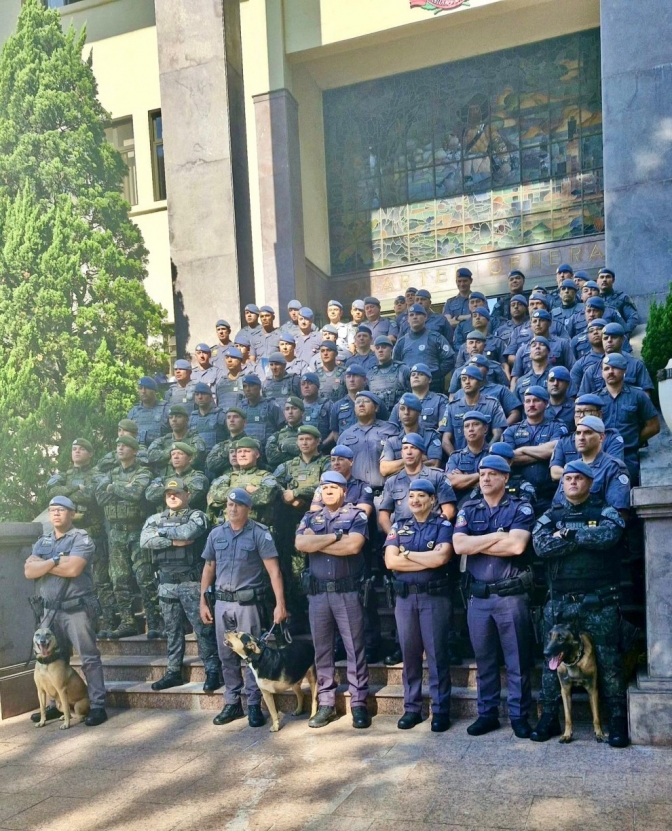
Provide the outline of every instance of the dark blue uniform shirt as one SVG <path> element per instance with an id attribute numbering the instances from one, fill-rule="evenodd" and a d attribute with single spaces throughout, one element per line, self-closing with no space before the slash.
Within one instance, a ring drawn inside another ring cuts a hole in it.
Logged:
<path id="1" fill-rule="evenodd" d="M 457 499 L 454 491 L 444 472 L 434 468 L 423 466 L 417 475 L 410 476 L 404 469 L 386 479 L 382 498 L 379 509 L 394 514 L 395 522 L 410 518 L 412 514 L 408 505 L 408 498 L 411 482 L 418 478 L 426 478 L 434 485 L 436 492 L 436 498 L 434 512 L 437 516 L 441 513 L 440 506 L 450 503 L 456 503 Z"/>
<path id="2" fill-rule="evenodd" d="M 430 551 L 441 544 L 452 543 L 453 531 L 452 525 L 447 519 L 430 516 L 426 521 L 421 523 L 414 517 L 401 521 L 395 521 L 385 540 L 385 546 L 392 545 L 408 551 L 419 552 Z M 395 578 L 403 582 L 414 584 L 421 584 L 440 579 L 448 574 L 447 565 L 437 568 L 428 568 L 415 572 L 394 572 Z"/>
<path id="3" fill-rule="evenodd" d="M 351 533 L 360 534 L 366 538 L 368 533 L 368 517 L 364 512 L 352 505 L 344 505 L 333 514 L 325 507 L 304 516 L 297 530 L 297 535 L 302 535 L 309 528 L 317 535 L 331 534 L 340 529 L 346 534 Z M 361 550 L 358 554 L 349 556 L 335 556 L 320 552 L 308 555 L 310 573 L 316 580 L 337 580 L 350 576 L 358 576 L 363 572 L 364 564 L 364 558 Z"/>

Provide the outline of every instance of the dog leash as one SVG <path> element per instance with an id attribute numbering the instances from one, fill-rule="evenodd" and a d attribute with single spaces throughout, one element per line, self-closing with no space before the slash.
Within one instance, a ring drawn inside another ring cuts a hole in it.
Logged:
<path id="1" fill-rule="evenodd" d="M 268 640 L 276 628 L 278 627 L 282 637 L 289 646 L 293 641 L 289 629 L 285 623 L 278 624 L 274 623 L 268 631 L 260 637 L 260 641 L 265 647 Z"/>

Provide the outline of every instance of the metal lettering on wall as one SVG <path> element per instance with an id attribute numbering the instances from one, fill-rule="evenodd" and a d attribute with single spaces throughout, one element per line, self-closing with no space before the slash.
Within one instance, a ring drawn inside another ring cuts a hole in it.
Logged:
<path id="1" fill-rule="evenodd" d="M 431 291 L 434 300 L 442 300 L 456 293 L 455 284 L 455 271 L 462 266 L 469 266 L 474 276 L 473 289 L 481 291 L 490 296 L 507 291 L 507 273 L 513 269 L 519 269 L 527 276 L 526 285 L 531 288 L 537 281 L 549 285 L 555 285 L 554 273 L 558 265 L 567 262 L 576 270 L 587 270 L 593 277 L 605 263 L 604 237 L 600 235 L 577 240 L 513 249 L 507 251 L 453 259 L 431 264 L 419 264 L 406 267 L 349 275 L 343 278 L 333 277 L 329 279 L 330 291 L 346 302 L 372 294 L 378 298 L 389 308 L 393 299 L 411 285 L 417 288 L 426 288 Z"/>

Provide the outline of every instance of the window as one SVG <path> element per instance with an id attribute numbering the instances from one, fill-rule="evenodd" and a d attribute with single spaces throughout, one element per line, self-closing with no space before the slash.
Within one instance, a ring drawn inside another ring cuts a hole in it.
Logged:
<path id="1" fill-rule="evenodd" d="M 332 90 L 323 95 L 332 274 L 397 266 L 594 234 L 604 231 L 599 30 L 594 30 Z"/>
<path id="2" fill-rule="evenodd" d="M 72 5 L 82 0 L 46 0 L 46 6 L 49 8 L 57 8 Z"/>
<path id="3" fill-rule="evenodd" d="M 107 140 L 117 149 L 122 156 L 127 168 L 123 181 L 123 196 L 132 206 L 138 204 L 137 189 L 137 179 L 133 124 L 132 117 L 116 120 L 105 131 Z"/>
<path id="4" fill-rule="evenodd" d="M 154 189 L 154 197 L 155 201 L 166 200 L 166 194 L 165 167 L 164 158 L 162 122 L 161 110 L 150 113 L 150 136 L 152 159 L 152 166 Z"/>

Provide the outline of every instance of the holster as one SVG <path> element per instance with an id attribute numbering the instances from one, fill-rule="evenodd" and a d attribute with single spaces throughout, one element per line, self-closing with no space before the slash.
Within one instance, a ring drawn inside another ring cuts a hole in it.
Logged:
<path id="1" fill-rule="evenodd" d="M 389 575 L 385 574 L 383 577 L 383 583 L 386 597 L 386 601 L 389 608 L 394 608 L 395 597 L 393 584 L 393 580 Z"/>
<path id="2" fill-rule="evenodd" d="M 27 598 L 34 616 L 36 630 L 39 626 L 44 616 L 44 599 L 38 595 Z"/>
<path id="3" fill-rule="evenodd" d="M 369 577 L 361 581 L 359 590 L 360 598 L 363 607 L 365 610 L 368 606 L 368 602 L 370 593 L 373 583 L 373 578 Z"/>
<path id="4" fill-rule="evenodd" d="M 216 601 L 215 592 L 214 586 L 209 586 L 203 593 L 203 597 L 213 619 L 214 621 L 215 611 L 215 605 Z"/>
<path id="5" fill-rule="evenodd" d="M 228 602 L 236 602 L 242 605 L 247 605 L 262 604 L 266 596 L 264 589 L 259 589 L 249 588 L 239 590 L 232 592 L 215 590 L 215 596 L 217 600 Z"/>

